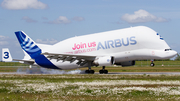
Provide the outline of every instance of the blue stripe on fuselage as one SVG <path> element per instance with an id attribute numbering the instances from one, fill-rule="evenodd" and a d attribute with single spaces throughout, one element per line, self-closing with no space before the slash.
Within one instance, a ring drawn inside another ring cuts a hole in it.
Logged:
<path id="1" fill-rule="evenodd" d="M 36 63 L 41 66 L 46 68 L 55 69 L 61 69 L 57 67 L 52 63 L 43 55 L 39 55 L 34 58 Z"/>

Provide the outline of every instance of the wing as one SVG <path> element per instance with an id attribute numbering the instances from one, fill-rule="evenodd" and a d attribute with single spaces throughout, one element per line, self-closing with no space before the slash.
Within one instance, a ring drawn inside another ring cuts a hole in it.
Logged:
<path id="1" fill-rule="evenodd" d="M 46 52 L 41 54 L 44 55 L 49 59 L 51 60 L 52 59 L 56 59 L 57 61 L 57 62 L 61 60 L 61 61 L 65 62 L 66 61 L 70 61 L 71 64 L 73 62 L 77 60 L 79 61 L 75 64 L 81 65 L 79 66 L 82 66 L 91 61 L 94 61 L 96 57 L 97 56 L 87 55 L 81 55 L 69 54 L 65 54 L 51 53 Z"/>

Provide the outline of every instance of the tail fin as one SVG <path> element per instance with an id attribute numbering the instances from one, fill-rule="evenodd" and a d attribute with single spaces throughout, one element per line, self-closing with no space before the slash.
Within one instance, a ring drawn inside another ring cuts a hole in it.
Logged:
<path id="1" fill-rule="evenodd" d="M 34 41 L 27 35 L 22 31 L 17 31 L 19 32 L 15 32 L 15 33 L 20 44 L 22 49 L 28 54 L 29 54 L 30 57 L 35 60 L 35 62 L 39 65 L 43 67 L 54 69 L 60 69 L 57 67 L 43 55 L 41 55 L 42 51 Z"/>
<path id="2" fill-rule="evenodd" d="M 15 32 L 17 38 L 20 44 L 22 49 L 27 53 L 31 56 L 30 57 L 34 59 L 37 55 L 41 54 L 42 51 L 41 50 L 33 40 L 27 35 L 22 31 L 17 31 L 19 32 Z"/>
<path id="3" fill-rule="evenodd" d="M 9 62 L 13 61 L 12 60 L 12 57 L 8 48 L 3 48 L 2 51 L 2 61 Z"/>

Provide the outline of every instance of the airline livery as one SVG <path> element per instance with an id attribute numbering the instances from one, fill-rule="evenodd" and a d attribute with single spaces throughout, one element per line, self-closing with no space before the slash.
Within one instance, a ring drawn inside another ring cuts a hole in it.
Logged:
<path id="1" fill-rule="evenodd" d="M 171 49 L 160 34 L 149 28 L 144 26 L 138 26 L 134 27 L 116 30 L 98 33 L 87 35 L 79 36 L 70 38 L 53 45 L 48 45 L 35 43 L 31 38 L 22 31 L 15 32 L 18 40 L 25 54 L 24 59 L 17 61 L 31 65 L 39 66 L 47 68 L 56 69 L 73 69 L 77 68 L 88 67 L 88 69 L 84 72 L 93 74 L 95 72 L 90 68 L 93 66 L 102 66 L 102 70 L 99 71 L 100 74 L 104 73 L 108 73 L 108 70 L 105 70 L 105 66 L 116 65 L 127 66 L 131 66 L 135 65 L 135 60 L 139 60 L 152 59 L 150 60 L 159 59 L 168 59 L 173 57 L 178 53 Z M 6 58 L 9 53 L 8 51 L 4 53 Z M 154 66 L 154 63 L 152 61 L 151 66 Z"/>

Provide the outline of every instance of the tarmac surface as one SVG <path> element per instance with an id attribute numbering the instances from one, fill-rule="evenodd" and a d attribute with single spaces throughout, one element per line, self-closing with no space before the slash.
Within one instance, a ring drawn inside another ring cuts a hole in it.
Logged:
<path id="1" fill-rule="evenodd" d="M 150 75 L 180 75 L 180 72 L 118 72 L 114 73 L 110 73 L 108 74 L 113 74 L 126 75 L 145 75 L 143 74 Z"/>
<path id="2" fill-rule="evenodd" d="M 180 72 L 111 72 L 107 74 L 105 75 L 180 75 Z M 71 71 L 73 72 L 68 72 L 54 73 L 52 73 L 48 72 L 50 73 L 45 72 L 47 73 L 39 72 L 0 72 L 0 76 L 2 74 L 22 74 L 20 75 L 33 74 L 31 75 L 36 74 L 51 74 L 51 75 L 55 74 L 53 75 L 58 74 L 85 74 L 87 73 L 76 71 Z M 95 75 L 101 75 L 103 74 L 99 74 L 98 72 L 95 72 Z"/>
<path id="3" fill-rule="evenodd" d="M 57 70 L 42 68 L 25 68 L 27 69 L 18 68 L 16 72 L 0 72 L 0 74 L 20 74 L 24 75 L 29 74 L 86 74 L 84 70 L 77 70 L 79 69 L 75 70 L 68 71 L 62 70 Z M 110 72 L 106 75 L 146 75 L 144 74 L 149 75 L 180 75 L 180 72 Z M 98 72 L 93 73 L 97 75 L 100 73 Z"/>

